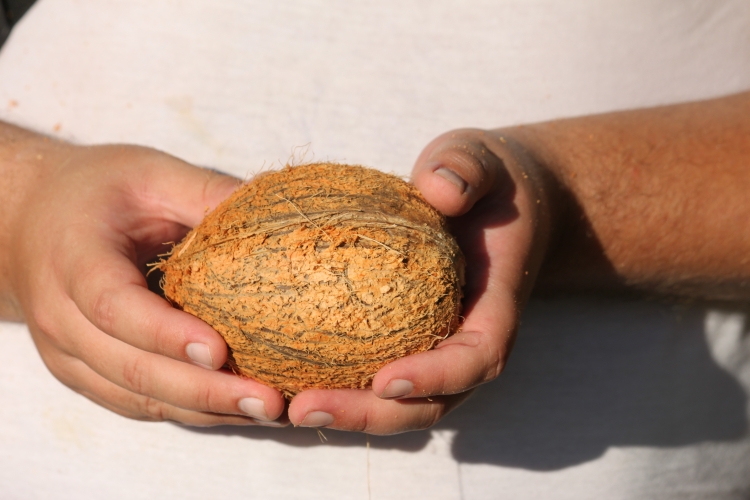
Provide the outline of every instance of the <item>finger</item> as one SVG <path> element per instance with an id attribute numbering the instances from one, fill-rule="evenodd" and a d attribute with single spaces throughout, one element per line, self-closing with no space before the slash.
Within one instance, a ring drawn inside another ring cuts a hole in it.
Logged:
<path id="1" fill-rule="evenodd" d="M 142 166 L 147 180 L 136 187 L 139 196 L 154 205 L 154 212 L 167 220 L 189 227 L 194 227 L 202 220 L 206 213 L 212 210 L 240 186 L 241 180 L 209 169 L 192 166 L 178 159 L 165 154 L 157 156 L 150 149 L 146 161 Z M 159 165 L 152 165 L 155 161 Z"/>
<path id="2" fill-rule="evenodd" d="M 515 337 L 520 305 L 524 299 L 522 283 L 529 278 L 525 270 L 529 264 L 526 251 L 533 236 L 531 225 L 519 218 L 504 224 L 486 223 L 488 216 L 475 210 L 470 215 L 472 220 L 462 221 L 461 243 L 471 267 L 467 269 L 464 306 L 465 320 L 459 332 L 438 344 L 433 350 L 399 359 L 381 369 L 373 379 L 373 390 L 376 395 L 385 398 L 419 397 L 459 393 L 499 376 L 507 360 Z"/>
<path id="3" fill-rule="evenodd" d="M 87 234 L 85 229 L 71 228 L 66 262 L 60 262 L 58 273 L 63 274 L 67 293 L 75 303 L 80 311 L 97 329 L 139 349 L 195 364 L 210 369 L 218 369 L 225 363 L 227 355 L 226 344 L 220 335 L 207 324 L 193 316 L 173 308 L 169 303 L 147 289 L 146 280 L 130 260 L 113 244 L 109 244 L 105 239 Z M 90 242 L 84 246 L 77 242 Z"/>
<path id="4" fill-rule="evenodd" d="M 100 332 L 75 310 L 57 316 L 65 319 L 62 328 L 70 332 L 76 332 L 76 348 L 72 355 L 82 361 L 97 374 L 127 391 L 188 410 L 204 412 L 250 416 L 262 420 L 274 420 L 282 414 L 286 403 L 279 392 L 250 379 L 246 379 L 224 371 L 209 371 L 159 355 L 143 351 Z"/>
<path id="5" fill-rule="evenodd" d="M 369 434 L 384 435 L 429 428 L 468 397 L 469 393 L 428 399 L 396 400 L 382 400 L 369 390 L 352 390 L 312 390 L 301 393 L 294 397 L 289 407 L 289 419 L 295 426 L 310 427 L 323 427 L 342 430 L 364 432 Z"/>
<path id="6" fill-rule="evenodd" d="M 245 426 L 284 427 L 288 426 L 289 422 L 269 421 L 263 421 L 248 417 L 197 412 L 182 409 L 154 400 L 140 396 L 135 396 L 131 404 L 134 409 L 116 406 L 88 391 L 80 391 L 80 394 L 98 405 L 122 416 L 133 420 L 154 421 L 170 421 L 181 424 L 196 427 L 211 427 L 224 425 Z M 133 413 L 145 407 L 149 413 Z M 124 398 L 123 396 L 108 393 L 104 396 Z M 121 392 L 126 393 L 123 389 L 113 386 Z"/>
<path id="7" fill-rule="evenodd" d="M 514 298 L 499 289 L 486 291 L 479 299 L 459 332 L 438 344 L 435 349 L 397 360 L 383 367 L 373 379 L 372 390 L 379 397 L 388 399 L 422 397 L 460 393 L 496 378 L 504 368 L 513 345 L 519 313 Z"/>
<path id="8" fill-rule="evenodd" d="M 74 375 L 79 381 L 78 385 L 82 387 L 77 392 L 99 405 L 122 416 L 136 420 L 157 421 L 172 421 L 186 425 L 204 427 L 223 425 L 259 425 L 262 421 L 249 417 L 193 411 L 180 408 L 155 399 L 135 394 L 111 383 L 91 370 L 83 362 L 78 362 L 79 368 Z M 275 426 L 275 422 L 262 422 Z"/>
<path id="9" fill-rule="evenodd" d="M 515 337 L 520 297 L 516 295 L 527 275 L 528 249 L 533 238 L 533 223 L 525 211 L 519 211 L 518 204 L 527 205 L 525 192 L 516 190 L 516 181 L 509 174 L 500 156 L 497 136 L 477 130 L 460 130 L 445 134 L 431 143 L 419 157 L 413 173 L 415 183 L 429 202 L 448 215 L 462 215 L 456 221 L 458 239 L 469 263 L 464 304 L 465 321 L 460 331 L 439 344 L 434 350 L 397 360 L 379 371 L 373 381 L 373 392 L 381 398 L 409 398 L 460 393 L 497 377 L 505 365 Z"/>
<path id="10" fill-rule="evenodd" d="M 66 386 L 83 395 L 97 404 L 127 418 L 153 421 L 170 420 L 188 425 L 202 426 L 225 425 L 259 425 L 282 426 L 287 424 L 286 420 L 279 422 L 258 420 L 250 417 L 218 414 L 185 410 L 154 399 L 138 395 L 122 388 L 108 381 L 92 370 L 81 361 L 58 350 L 38 328 L 31 327 L 30 331 L 39 352 L 45 364 L 53 375 Z"/>
<path id="11" fill-rule="evenodd" d="M 503 190 L 497 187 L 511 187 L 502 159 L 492 151 L 497 148 L 489 134 L 480 130 L 466 129 L 446 133 L 433 140 L 420 155 L 412 172 L 412 181 L 422 193 L 430 204 L 446 215 L 451 216 L 459 216 L 469 211 L 475 203 L 489 193 L 502 194 Z"/>
<path id="12" fill-rule="evenodd" d="M 155 399 L 135 394 L 108 381 L 93 371 L 81 361 L 59 353 L 57 362 L 48 364 L 52 372 L 60 381 L 99 405 L 127 418 L 151 421 L 172 421 L 187 425 L 204 427 L 222 425 L 263 425 L 277 427 L 286 426 L 286 422 L 262 421 L 254 418 L 236 415 L 219 414 L 186 410 Z"/>

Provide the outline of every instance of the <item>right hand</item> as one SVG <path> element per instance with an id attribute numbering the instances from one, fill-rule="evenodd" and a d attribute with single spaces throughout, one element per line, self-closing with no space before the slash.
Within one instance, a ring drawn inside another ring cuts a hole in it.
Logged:
<path id="1" fill-rule="evenodd" d="M 41 356 L 50 371 L 66 385 L 104 407 L 132 419 L 167 420 L 202 426 L 224 424 L 281 426 L 288 422 L 276 421 L 284 411 L 285 401 L 278 391 L 220 369 L 227 358 L 227 347 L 221 336 L 201 320 L 171 307 L 166 301 L 147 289 L 144 264 L 166 250 L 162 242 L 178 240 L 238 186 L 238 180 L 189 165 L 168 155 L 146 148 L 122 145 L 83 147 L 37 138 L 30 139 L 35 148 L 19 152 L 17 165 L 3 164 L 3 168 L 38 168 L 13 213 L 4 261 L 10 263 L 3 273 L 12 281 L 12 300 L 22 312 Z"/>

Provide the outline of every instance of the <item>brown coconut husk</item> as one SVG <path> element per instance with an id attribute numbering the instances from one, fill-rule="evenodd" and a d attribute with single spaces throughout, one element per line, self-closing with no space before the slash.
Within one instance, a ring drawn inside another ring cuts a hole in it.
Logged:
<path id="1" fill-rule="evenodd" d="M 164 273 L 162 286 L 166 296 L 174 305 L 206 321 L 224 337 L 230 349 L 230 365 L 239 373 L 279 389 L 288 397 L 310 388 L 367 388 L 380 367 L 398 358 L 427 350 L 459 328 L 464 259 L 453 237 L 447 231 L 444 217 L 426 203 L 416 188 L 394 176 L 362 167 L 318 162 L 266 174 L 242 186 L 210 214 L 174 248 L 169 259 L 158 265 Z"/>

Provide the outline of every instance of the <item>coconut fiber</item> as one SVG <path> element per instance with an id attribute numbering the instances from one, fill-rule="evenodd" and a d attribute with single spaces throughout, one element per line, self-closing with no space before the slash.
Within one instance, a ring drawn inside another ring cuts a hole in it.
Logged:
<path id="1" fill-rule="evenodd" d="M 359 166 L 321 163 L 291 167 L 265 174 L 239 188 L 184 239 L 158 267 L 164 271 L 162 286 L 166 296 L 175 306 L 206 321 L 224 337 L 230 349 L 230 365 L 234 371 L 281 390 L 288 398 L 308 388 L 366 388 L 379 368 L 400 357 L 426 350 L 458 329 L 464 259 L 453 237 L 447 232 L 444 217 L 425 202 L 416 188 L 394 176 Z"/>

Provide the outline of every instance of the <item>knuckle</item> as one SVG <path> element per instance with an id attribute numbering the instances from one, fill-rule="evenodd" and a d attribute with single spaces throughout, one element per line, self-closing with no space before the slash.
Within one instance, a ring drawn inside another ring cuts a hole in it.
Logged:
<path id="1" fill-rule="evenodd" d="M 145 332 L 149 332 L 146 336 L 152 345 L 145 347 L 155 353 L 177 358 L 182 360 L 182 356 L 178 354 L 178 348 L 177 344 L 184 339 L 175 337 L 175 333 L 172 329 L 170 324 L 160 321 L 153 317 L 143 318 L 141 328 Z"/>
<path id="2" fill-rule="evenodd" d="M 202 199 L 204 204 L 210 204 L 214 198 L 214 194 L 218 191 L 225 191 L 230 192 L 236 188 L 238 184 L 236 179 L 220 173 L 210 170 L 206 170 L 207 174 L 202 189 Z"/>
<path id="3" fill-rule="evenodd" d="M 485 354 L 484 366 L 486 366 L 483 378 L 480 383 L 484 383 L 492 381 L 500 375 L 504 369 L 506 358 L 502 350 L 496 347 L 488 347 Z"/>
<path id="4" fill-rule="evenodd" d="M 219 394 L 212 386 L 207 384 L 198 388 L 195 399 L 199 411 L 205 411 L 217 413 L 221 413 L 218 411 L 219 403 L 218 405 Z"/>
<path id="5" fill-rule="evenodd" d="M 431 428 L 439 422 L 444 414 L 442 406 L 436 405 L 428 405 L 422 413 L 421 417 L 415 429 L 416 430 L 423 430 Z"/>
<path id="6" fill-rule="evenodd" d="M 147 422 L 162 421 L 153 418 L 147 415 L 138 413 L 138 414 L 130 412 L 130 411 L 114 407 L 108 409 L 119 415 L 132 420 Z M 95 403 L 98 401 L 94 401 Z"/>
<path id="7" fill-rule="evenodd" d="M 461 389 L 462 383 L 458 381 L 450 379 L 447 373 L 443 372 L 439 372 L 439 378 L 435 381 L 433 390 L 423 390 L 421 396 L 424 397 L 428 397 L 434 395 L 440 395 L 451 394 Z"/>
<path id="8" fill-rule="evenodd" d="M 368 434 L 379 435 L 383 434 L 377 425 L 373 424 L 378 421 L 377 420 L 376 416 L 372 414 L 373 410 L 368 408 L 363 414 L 361 418 L 356 422 L 353 430 L 357 432 L 363 432 Z"/>
<path id="9" fill-rule="evenodd" d="M 356 417 L 350 420 L 346 419 L 345 425 L 341 428 L 348 431 L 361 432 L 373 435 L 384 435 L 398 431 L 388 430 L 383 429 L 384 420 L 378 416 L 380 415 L 376 408 L 371 407 L 363 408 L 363 411 L 356 413 Z M 398 409 L 396 414 L 400 413 Z"/>
<path id="10" fill-rule="evenodd" d="M 206 170 L 207 174 L 203 182 L 201 194 L 201 200 L 205 203 L 209 199 L 211 190 L 213 186 L 216 182 L 217 175 L 213 172 Z"/>
<path id="11" fill-rule="evenodd" d="M 156 421 L 162 421 L 169 420 L 169 412 L 167 406 L 164 402 L 151 397 L 143 396 L 145 397 L 140 398 L 139 409 L 139 414 L 149 420 Z"/>
<path id="12" fill-rule="evenodd" d="M 60 334 L 59 323 L 54 319 L 52 315 L 43 308 L 35 308 L 31 313 L 31 321 L 38 331 L 51 340 L 56 341 L 60 340 Z"/>
<path id="13" fill-rule="evenodd" d="M 127 389 L 137 394 L 144 394 L 148 392 L 149 386 L 149 373 L 148 366 L 140 356 L 135 356 L 124 364 L 122 370 L 122 379 Z"/>
<path id="14" fill-rule="evenodd" d="M 28 321 L 29 331 L 37 349 L 45 365 L 49 367 L 51 372 L 54 374 L 54 370 L 58 370 L 58 366 L 70 366 L 70 356 L 77 358 L 75 354 L 79 347 L 76 337 L 71 335 L 55 320 L 50 316 L 43 312 L 43 317 L 31 317 Z"/>
<path id="15" fill-rule="evenodd" d="M 91 320 L 102 330 L 110 332 L 114 323 L 115 311 L 115 307 L 117 292 L 111 289 L 107 289 L 99 293 L 94 299 L 91 306 Z"/>
<path id="16" fill-rule="evenodd" d="M 63 360 L 61 356 L 53 354 L 43 354 L 39 351 L 43 361 L 52 375 L 60 382 L 67 387 L 78 393 L 82 392 L 81 384 L 79 383 L 70 363 Z"/>
<path id="17" fill-rule="evenodd" d="M 138 403 L 133 403 L 135 396 L 122 400 L 108 398 L 106 394 L 96 390 L 92 391 L 88 389 L 80 390 L 80 394 L 92 401 L 92 402 L 126 418 L 139 421 L 153 421 L 153 418 L 140 412 Z"/>

